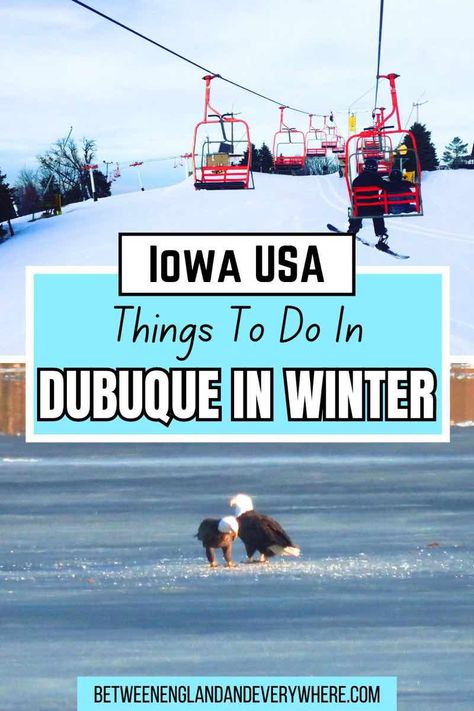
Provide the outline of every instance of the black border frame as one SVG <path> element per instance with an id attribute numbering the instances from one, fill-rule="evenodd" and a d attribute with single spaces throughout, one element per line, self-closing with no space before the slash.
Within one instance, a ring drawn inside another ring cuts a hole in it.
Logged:
<path id="1" fill-rule="evenodd" d="M 165 296 L 169 297 L 212 296 L 239 297 L 243 296 L 262 297 L 272 296 L 325 297 L 339 296 L 348 297 L 356 295 L 356 238 L 352 235 L 352 283 L 350 292 L 301 293 L 292 291 L 276 292 L 261 292 L 257 293 L 245 291 L 233 292 L 197 292 L 193 291 L 187 292 L 155 292 L 151 293 L 135 292 L 124 292 L 122 286 L 122 236 L 155 236 L 159 237 L 172 235 L 178 237 L 221 236 L 234 235 L 238 237 L 258 236 L 273 237 L 279 237 L 283 236 L 296 237 L 329 236 L 337 239 L 337 235 L 350 235 L 352 234 L 348 232 L 246 232 L 168 232 L 118 232 L 118 296 L 123 297 L 127 296 L 134 297 L 139 296 L 148 297 Z"/>

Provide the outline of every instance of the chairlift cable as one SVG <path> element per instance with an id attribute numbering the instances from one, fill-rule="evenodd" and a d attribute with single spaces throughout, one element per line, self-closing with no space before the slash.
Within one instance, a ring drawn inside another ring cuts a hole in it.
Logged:
<path id="1" fill-rule="evenodd" d="M 349 104 L 348 109 L 350 110 L 362 99 L 370 93 L 372 92 L 376 85 L 372 85 L 372 86 L 356 99 Z M 362 111 L 363 110 L 358 110 L 358 113 Z M 338 113 L 342 113 L 342 111 L 338 111 L 340 112 L 335 112 Z M 346 113 L 346 110 L 344 110 L 344 113 Z"/>
<path id="2" fill-rule="evenodd" d="M 377 67 L 376 76 L 375 95 L 374 108 L 378 107 L 377 106 L 378 92 L 379 82 L 380 68 L 381 52 L 382 38 L 383 22 L 384 0 L 380 0 L 379 30 L 378 37 Z"/>
<path id="3" fill-rule="evenodd" d="M 407 119 L 404 124 L 406 126 L 408 126 L 412 115 L 414 110 L 414 106 L 413 104 Z"/>
<path id="4" fill-rule="evenodd" d="M 213 71 L 156 41 L 108 15 L 85 3 L 80 0 L 70 0 L 76 4 L 103 18 L 129 32 L 186 62 L 204 71 L 209 74 L 221 79 L 221 80 L 256 96 L 279 106 L 283 105 L 288 109 L 300 113 L 308 115 L 311 113 L 315 116 L 322 117 L 324 115 L 310 112 L 285 104 L 284 102 L 275 100 L 263 94 L 230 79 L 218 73 Z"/>

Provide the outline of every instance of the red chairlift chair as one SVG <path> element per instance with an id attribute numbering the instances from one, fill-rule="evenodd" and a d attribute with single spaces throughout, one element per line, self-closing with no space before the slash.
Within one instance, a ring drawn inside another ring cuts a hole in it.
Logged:
<path id="1" fill-rule="evenodd" d="M 334 149 L 337 145 L 337 139 L 338 139 L 336 126 L 330 126 L 326 125 L 325 127 L 326 135 L 326 139 L 322 146 L 328 149 Z"/>
<path id="2" fill-rule="evenodd" d="M 345 169 L 345 140 L 343 136 L 337 134 L 337 141 L 336 146 L 332 148 L 332 152 L 336 157 L 338 161 L 338 173 L 340 178 L 344 177 Z"/>
<path id="3" fill-rule="evenodd" d="M 276 173 L 285 174 L 299 174 L 303 172 L 305 167 L 306 153 L 306 144 L 305 135 L 302 131 L 287 126 L 284 122 L 284 114 L 285 106 L 280 106 L 280 121 L 279 130 L 275 133 L 273 141 L 273 155 L 274 169 Z"/>
<path id="4" fill-rule="evenodd" d="M 216 76 L 207 74 L 203 79 L 205 80 L 205 96 L 203 120 L 196 125 L 194 132 L 192 157 L 193 161 L 194 185 L 197 190 L 248 189 L 251 175 L 251 156 L 252 152 L 249 127 L 246 121 L 235 118 L 232 113 L 220 113 L 210 105 L 210 92 L 211 82 Z"/>
<path id="5" fill-rule="evenodd" d="M 332 152 L 337 155 L 338 154 L 344 154 L 345 150 L 345 140 L 343 136 L 338 134 L 336 136 L 336 145 L 332 147 Z"/>
<path id="6" fill-rule="evenodd" d="M 392 109 L 386 117 L 384 108 L 376 108 L 373 114 L 374 124 L 360 132 L 349 137 L 346 143 L 345 156 L 345 177 L 350 200 L 349 217 L 393 217 L 423 215 L 423 209 L 421 191 L 421 171 L 415 136 L 411 131 L 402 128 L 401 124 L 395 83 L 398 75 L 393 73 L 388 75 L 381 75 L 378 79 L 385 79 L 389 81 L 392 103 Z M 364 164 L 367 158 L 375 158 L 378 163 L 378 172 L 387 182 L 387 191 L 376 187 L 352 187 L 353 180 L 364 168 Z M 392 191 L 388 177 L 393 168 L 399 168 L 402 174 L 404 170 L 412 176 L 410 188 L 398 192 Z M 395 117 L 395 125 L 390 125 L 386 122 Z"/>
<path id="7" fill-rule="evenodd" d="M 324 145 L 327 139 L 325 130 L 313 126 L 312 121 L 313 115 L 309 114 L 309 127 L 305 136 L 306 146 L 306 154 L 308 158 L 319 157 L 326 157 L 327 153 L 327 149 Z"/>

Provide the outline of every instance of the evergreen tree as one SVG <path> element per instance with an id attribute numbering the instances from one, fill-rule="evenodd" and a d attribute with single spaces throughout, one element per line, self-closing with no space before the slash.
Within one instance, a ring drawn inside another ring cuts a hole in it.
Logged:
<path id="1" fill-rule="evenodd" d="M 250 167 L 252 171 L 257 172 L 260 170 L 260 166 L 259 153 L 254 144 L 252 142 L 251 147 L 251 160 Z M 246 165 L 248 158 L 248 148 L 244 152 L 242 160 L 240 161 L 240 165 Z"/>
<path id="2" fill-rule="evenodd" d="M 430 171 L 434 170 L 438 167 L 439 163 L 436 153 L 436 149 L 431 139 L 431 132 L 427 130 L 425 125 L 415 122 L 410 129 L 414 136 L 417 146 L 421 170 Z M 410 152 L 403 164 L 404 168 L 409 171 L 415 169 L 415 166 L 410 165 Z M 413 148 L 413 143 L 410 136 L 406 136 L 403 142 L 409 150 Z"/>
<path id="3" fill-rule="evenodd" d="M 264 173 L 269 173 L 273 172 L 273 158 L 272 154 L 267 145 L 263 142 L 261 147 L 259 150 L 260 172 Z"/>
<path id="4" fill-rule="evenodd" d="M 71 186 L 70 188 L 66 189 L 61 193 L 63 198 L 63 206 L 71 203 L 79 202 L 83 200 L 89 199 L 89 195 L 88 188 L 86 183 L 88 176 L 86 175 L 81 175 L 78 179 L 77 184 Z"/>
<path id="5" fill-rule="evenodd" d="M 11 235 L 14 234 L 10 220 L 16 217 L 16 213 L 13 202 L 14 191 L 9 185 L 6 180 L 6 174 L 2 174 L 0 170 L 0 237 L 4 235 L 5 231 L 2 225 L 2 221 L 6 221 L 9 226 Z"/>
<path id="6" fill-rule="evenodd" d="M 448 168 L 453 169 L 461 167 L 463 162 L 468 158 L 467 148 L 468 144 L 463 142 L 459 137 L 454 137 L 450 143 L 446 147 L 442 159 Z"/>
<path id="7" fill-rule="evenodd" d="M 97 198 L 107 197 L 111 195 L 111 189 L 110 191 L 111 182 L 106 177 L 102 171 L 98 170 L 93 171 L 94 176 L 94 180 Z"/>

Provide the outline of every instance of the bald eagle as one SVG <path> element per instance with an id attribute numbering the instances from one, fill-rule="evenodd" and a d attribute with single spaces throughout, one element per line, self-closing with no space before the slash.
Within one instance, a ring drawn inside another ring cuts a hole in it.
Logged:
<path id="1" fill-rule="evenodd" d="M 238 534 L 239 528 L 237 520 L 234 516 L 227 516 L 221 519 L 206 518 L 200 524 L 196 536 L 202 543 L 205 549 L 207 558 L 211 568 L 217 567 L 218 563 L 216 562 L 215 549 L 221 548 L 226 562 L 226 567 L 235 567 L 232 558 L 232 544 Z"/>
<path id="2" fill-rule="evenodd" d="M 253 561 L 253 556 L 258 549 L 260 556 L 260 562 L 266 562 L 268 557 L 279 555 L 296 557 L 300 555 L 300 549 L 294 545 L 288 535 L 277 521 L 272 518 L 254 510 L 252 500 L 248 495 L 239 494 L 230 499 L 230 506 L 234 507 L 239 527 L 238 535 L 244 543 L 249 563 Z"/>

